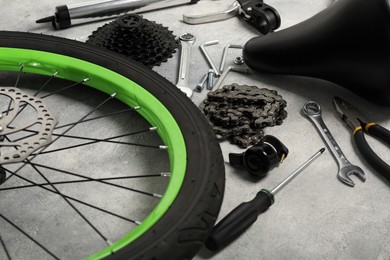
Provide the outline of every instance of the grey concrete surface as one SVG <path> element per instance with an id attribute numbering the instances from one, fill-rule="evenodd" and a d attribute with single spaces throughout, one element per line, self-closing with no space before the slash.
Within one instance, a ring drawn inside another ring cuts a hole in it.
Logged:
<path id="1" fill-rule="evenodd" d="M 252 73 L 248 75 L 233 73 L 226 78 L 225 84 L 233 83 L 254 85 L 277 90 L 288 103 L 287 110 L 288 116 L 283 125 L 265 129 L 265 133 L 278 137 L 290 150 L 288 158 L 265 178 L 255 182 L 245 172 L 232 168 L 226 162 L 226 186 L 224 202 L 220 214 L 220 219 L 241 202 L 252 199 L 261 188 L 272 188 L 314 153 L 325 145 L 315 128 L 301 113 L 302 105 L 309 100 L 314 100 L 320 103 L 323 109 L 323 118 L 346 155 L 351 162 L 360 166 L 366 172 L 367 180 L 365 184 L 354 178 L 356 185 L 353 189 L 343 184 L 336 178 L 337 170 L 336 162 L 328 150 L 303 173 L 277 195 L 275 204 L 265 213 L 259 216 L 258 221 L 245 233 L 225 250 L 216 254 L 212 254 L 203 248 L 194 259 L 362 259 L 390 259 L 390 184 L 363 161 L 354 144 L 350 132 L 334 113 L 331 101 L 334 95 L 344 97 L 354 104 L 360 104 L 367 117 L 372 119 L 390 129 L 390 109 L 378 106 L 363 99 L 341 87 L 328 82 L 308 78 L 264 75 L 260 73 Z M 220 10 L 229 6 L 232 1 L 224 0 L 215 1 L 201 0 L 199 4 L 144 14 L 144 17 L 167 26 L 178 36 L 189 31 L 197 37 L 190 68 L 190 83 L 193 87 L 207 70 L 208 66 L 198 47 L 201 43 L 212 40 L 220 40 L 219 44 L 208 48 L 210 54 L 218 64 L 221 58 L 223 47 L 229 44 L 243 44 L 251 38 L 257 35 L 255 30 L 238 18 L 204 25 L 186 25 L 181 20 L 182 14 L 198 14 Z M 105 22 L 99 22 L 55 32 L 49 25 L 36 25 L 35 20 L 52 14 L 56 5 L 84 2 L 79 0 L 67 0 L 15 1 L 0 0 L 0 30 L 40 32 L 85 41 L 90 33 Z M 325 0 L 310 1 L 306 0 L 283 1 L 279 0 L 266 1 L 278 10 L 282 18 L 282 29 L 293 25 L 310 17 L 325 8 L 333 1 Z M 173 58 L 154 70 L 175 83 L 177 75 L 178 57 L 177 52 Z M 390 163 L 389 147 L 368 137 L 370 143 L 383 159 Z M 225 161 L 228 161 L 228 153 L 243 150 L 226 142 L 221 142 Z M 198 104 L 206 97 L 206 92 L 193 94 L 193 103 Z M 232 51 L 229 61 L 240 53 Z"/>

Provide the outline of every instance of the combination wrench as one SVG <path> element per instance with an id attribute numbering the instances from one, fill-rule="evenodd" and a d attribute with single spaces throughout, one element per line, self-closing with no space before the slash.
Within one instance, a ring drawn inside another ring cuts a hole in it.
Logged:
<path id="1" fill-rule="evenodd" d="M 181 51 L 181 55 L 179 69 L 179 73 L 178 80 L 176 86 L 190 98 L 193 94 L 193 90 L 189 88 L 188 79 L 189 69 L 190 63 L 190 59 L 192 47 L 195 41 L 195 36 L 189 33 L 184 33 L 186 34 L 181 35 L 179 39 L 180 41 Z"/>
<path id="2" fill-rule="evenodd" d="M 337 161 L 338 163 L 339 170 L 337 175 L 340 180 L 347 185 L 354 187 L 354 183 L 349 176 L 351 175 L 355 175 L 365 182 L 366 178 L 364 171 L 359 167 L 350 163 L 346 158 L 341 149 L 333 137 L 331 133 L 325 124 L 322 118 L 321 111 L 321 107 L 318 103 L 313 101 L 308 101 L 303 107 L 303 111 L 307 117 L 311 120 L 316 127 Z"/>

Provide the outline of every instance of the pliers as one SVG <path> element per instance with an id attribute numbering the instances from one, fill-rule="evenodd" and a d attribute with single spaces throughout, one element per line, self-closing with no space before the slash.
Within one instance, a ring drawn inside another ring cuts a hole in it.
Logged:
<path id="1" fill-rule="evenodd" d="M 371 148 L 368 144 L 365 138 L 364 134 L 369 133 L 389 145 L 390 145 L 390 131 L 376 123 L 367 121 L 360 113 L 356 108 L 341 98 L 339 97 L 334 97 L 333 102 L 337 113 L 341 118 L 353 132 L 353 136 L 357 147 L 360 152 L 365 160 L 379 173 L 385 177 L 386 179 L 390 181 L 390 166 L 377 155 Z"/>

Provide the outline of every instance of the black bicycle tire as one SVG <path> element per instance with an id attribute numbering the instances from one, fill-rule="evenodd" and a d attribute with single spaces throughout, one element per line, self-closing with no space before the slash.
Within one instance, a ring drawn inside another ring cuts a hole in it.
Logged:
<path id="1" fill-rule="evenodd" d="M 182 187 L 177 197 L 169 209 L 159 221 L 149 230 L 132 243 L 110 255 L 107 259 L 191 259 L 202 246 L 215 222 L 221 206 L 224 190 L 225 180 L 223 158 L 220 148 L 208 123 L 192 102 L 170 82 L 147 67 L 112 52 L 102 50 L 78 41 L 40 34 L 2 31 L 0 35 L 0 47 L 19 48 L 50 52 L 80 59 L 102 66 L 129 78 L 149 91 L 170 111 L 181 129 L 186 144 L 187 154 L 187 170 Z"/>

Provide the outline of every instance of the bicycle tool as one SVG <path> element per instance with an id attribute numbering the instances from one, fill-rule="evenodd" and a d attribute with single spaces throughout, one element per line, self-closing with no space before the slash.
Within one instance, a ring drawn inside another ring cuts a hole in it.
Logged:
<path id="1" fill-rule="evenodd" d="M 354 187 L 354 183 L 349 176 L 354 175 L 358 177 L 361 181 L 366 182 L 365 172 L 358 166 L 350 163 L 343 152 L 328 128 L 322 118 L 322 111 L 321 107 L 317 102 L 313 101 L 308 101 L 303 107 L 303 111 L 305 115 L 309 118 L 317 129 L 324 141 L 328 146 L 338 164 L 338 169 L 337 176 L 340 181 L 349 186 Z"/>
<path id="2" fill-rule="evenodd" d="M 339 97 L 334 97 L 333 102 L 337 113 L 341 118 L 353 132 L 353 136 L 357 147 L 360 152 L 366 160 L 376 171 L 382 175 L 388 180 L 390 181 L 390 166 L 377 155 L 371 148 L 368 144 L 365 138 L 364 134 L 369 133 L 374 136 L 378 138 L 385 143 L 390 145 L 390 131 L 387 129 L 374 122 L 371 122 L 365 119 L 356 108 L 341 98 Z"/>
<path id="3" fill-rule="evenodd" d="M 98 0 L 84 3 L 69 5 L 61 5 L 56 7 L 54 15 L 37 20 L 36 23 L 42 23 L 51 22 L 54 29 L 65 29 L 74 25 L 74 20 L 81 20 L 81 23 L 86 23 L 85 19 L 93 19 L 93 20 L 105 18 L 112 16 L 116 16 L 130 12 L 141 13 L 173 7 L 189 4 L 194 4 L 198 2 L 198 0 L 161 0 L 163 1 L 155 0 Z"/>
<path id="4" fill-rule="evenodd" d="M 257 216 L 267 210 L 274 202 L 274 195 L 278 192 L 298 175 L 304 169 L 324 152 L 326 148 L 322 148 L 306 161 L 283 181 L 273 189 L 270 191 L 263 189 L 257 193 L 256 197 L 251 201 L 242 203 L 232 211 L 214 227 L 211 234 L 206 242 L 206 247 L 211 250 L 214 251 L 220 250 L 234 240 L 252 225 L 257 220 Z"/>

